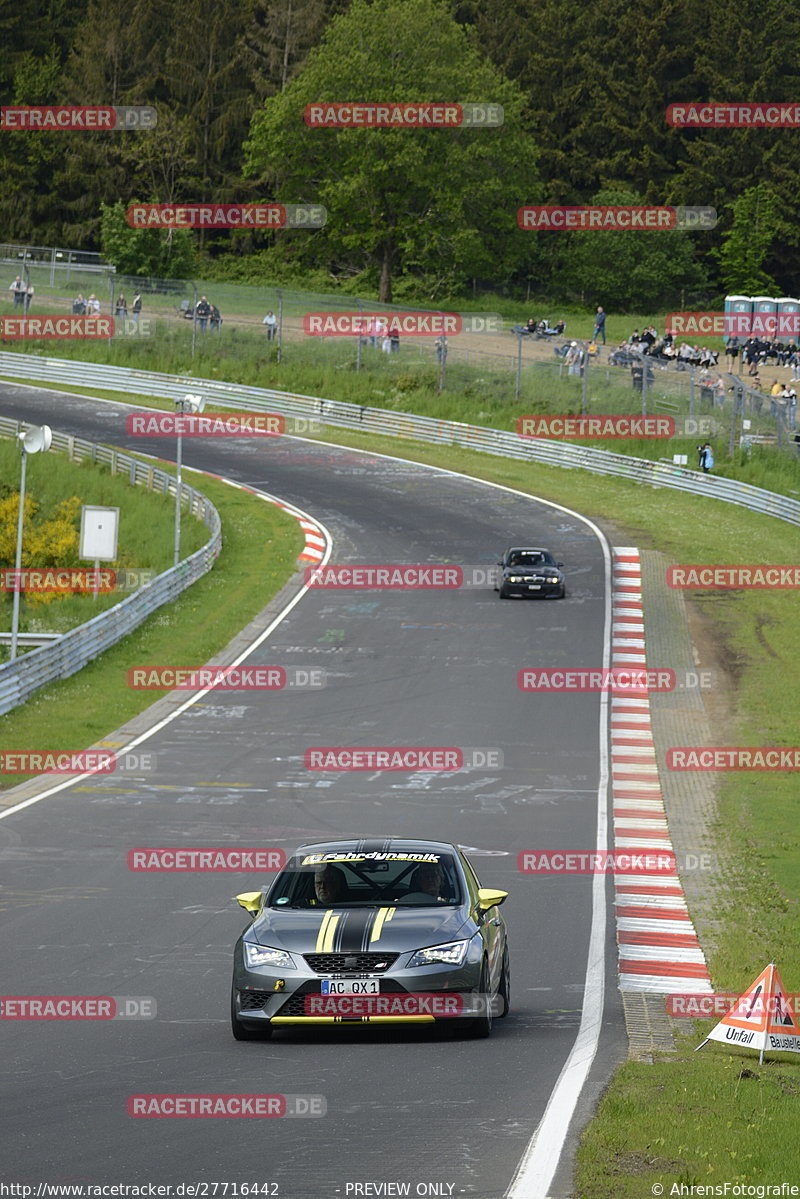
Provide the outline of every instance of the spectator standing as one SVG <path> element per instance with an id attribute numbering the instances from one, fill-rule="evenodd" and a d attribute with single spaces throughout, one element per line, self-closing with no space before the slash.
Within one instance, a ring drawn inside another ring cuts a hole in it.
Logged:
<path id="1" fill-rule="evenodd" d="M 592 341 L 596 341 L 601 334 L 604 346 L 606 344 L 605 323 L 606 319 L 606 315 L 602 307 L 598 305 L 595 321 L 595 326 L 592 337 Z"/>
<path id="2" fill-rule="evenodd" d="M 400 346 L 400 329 L 394 324 L 390 328 L 388 334 L 390 342 L 390 353 L 398 353 Z"/>
<path id="3" fill-rule="evenodd" d="M 441 364 L 446 359 L 448 343 L 447 335 L 441 334 L 434 343 L 436 352 L 437 362 Z"/>
<path id="4" fill-rule="evenodd" d="M 127 302 L 123 293 L 120 293 L 117 299 L 115 307 L 115 317 L 127 317 Z"/>
<path id="5" fill-rule="evenodd" d="M 261 323 L 266 327 L 267 340 L 270 341 L 276 337 L 277 329 L 277 318 L 272 310 L 269 310 Z"/>
<path id="6" fill-rule="evenodd" d="M 8 290 L 13 293 L 13 304 L 14 308 L 23 307 L 26 291 L 26 286 L 20 275 L 17 275 Z"/>
<path id="7" fill-rule="evenodd" d="M 132 316 L 134 321 L 138 324 L 139 315 L 142 308 L 142 303 L 141 294 L 137 292 L 133 299 L 132 306 Z"/>
<path id="8" fill-rule="evenodd" d="M 25 291 L 24 298 L 24 313 L 27 315 L 30 310 L 34 295 L 34 288 L 33 284 L 29 282 Z"/>
<path id="9" fill-rule="evenodd" d="M 222 319 L 220 311 L 216 305 L 211 305 L 210 326 L 211 331 L 215 331 L 219 332 L 221 327 Z"/>
<path id="10" fill-rule="evenodd" d="M 698 447 L 698 466 L 704 473 L 708 473 L 713 465 L 713 455 L 710 444 L 707 442 L 703 445 Z"/>
<path id="11" fill-rule="evenodd" d="M 733 371 L 735 367 L 736 362 L 739 352 L 739 340 L 737 336 L 731 336 L 727 339 L 726 346 L 726 366 L 729 371 Z"/>
<path id="12" fill-rule="evenodd" d="M 205 295 L 202 295 L 195 307 L 195 312 L 201 331 L 205 332 L 208 320 L 212 313 L 212 307 Z"/>
<path id="13" fill-rule="evenodd" d="M 580 375 L 583 357 L 583 352 L 582 348 L 578 346 L 577 342 L 573 340 L 570 344 L 570 347 L 565 357 L 565 361 L 568 367 L 568 375 Z"/>

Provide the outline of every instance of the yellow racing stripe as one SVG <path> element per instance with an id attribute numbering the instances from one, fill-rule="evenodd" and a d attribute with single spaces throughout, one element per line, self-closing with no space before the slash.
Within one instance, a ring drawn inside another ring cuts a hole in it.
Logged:
<path id="1" fill-rule="evenodd" d="M 321 952 L 325 953 L 329 953 L 333 951 L 334 938 L 338 924 L 342 917 L 341 913 L 337 913 L 329 912 L 329 919 L 323 935 L 321 930 L 322 945 Z"/>
<path id="2" fill-rule="evenodd" d="M 333 914 L 332 910 L 327 910 L 324 915 L 322 920 L 317 939 L 315 948 L 317 952 L 323 952 L 324 941 L 327 927 Z"/>
<path id="3" fill-rule="evenodd" d="M 395 907 L 381 907 L 378 911 L 375 917 L 370 937 L 369 943 L 372 944 L 379 941 L 384 924 L 392 919 L 395 911 Z"/>

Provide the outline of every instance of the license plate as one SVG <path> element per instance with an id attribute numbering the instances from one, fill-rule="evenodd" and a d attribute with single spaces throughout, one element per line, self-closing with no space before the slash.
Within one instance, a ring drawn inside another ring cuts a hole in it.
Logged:
<path id="1" fill-rule="evenodd" d="M 529 590 L 537 590 L 541 589 L 541 585 L 539 584 L 529 584 L 528 587 Z"/>
<path id="2" fill-rule="evenodd" d="M 380 994 L 380 979 L 362 979 L 330 980 L 321 980 L 321 995 L 375 995 Z"/>

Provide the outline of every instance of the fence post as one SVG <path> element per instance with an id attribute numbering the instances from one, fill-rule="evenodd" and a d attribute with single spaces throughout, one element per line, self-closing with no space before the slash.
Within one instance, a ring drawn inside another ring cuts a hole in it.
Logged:
<path id="1" fill-rule="evenodd" d="M 109 273 L 108 277 L 110 297 L 110 310 L 111 320 L 115 321 L 115 302 L 114 291 L 115 277 Z M 113 342 L 113 335 L 110 334 L 108 338 L 108 345 L 110 349 Z"/>
<path id="2" fill-rule="evenodd" d="M 361 360 L 362 336 L 361 330 L 362 326 L 362 320 L 359 319 L 357 335 L 357 355 L 356 370 L 360 372 Z M 359 318 L 363 316 L 363 304 L 359 299 L 358 303 L 359 313 Z"/>
<path id="3" fill-rule="evenodd" d="M 521 375 L 522 337 L 521 333 L 517 333 L 518 341 L 516 372 L 515 395 L 515 400 L 519 400 L 521 387 Z"/>
<path id="4" fill-rule="evenodd" d="M 279 306 L 278 327 L 277 363 L 280 363 L 282 355 L 282 331 L 283 309 L 283 297 L 281 288 L 277 290 Z"/>

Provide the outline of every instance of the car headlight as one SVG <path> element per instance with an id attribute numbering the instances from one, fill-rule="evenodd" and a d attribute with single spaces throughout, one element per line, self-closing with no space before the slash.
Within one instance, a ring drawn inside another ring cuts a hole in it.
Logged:
<path id="1" fill-rule="evenodd" d="M 556 584 L 560 582 L 559 576 L 551 576 L 546 579 L 546 582 L 553 584 Z"/>
<path id="2" fill-rule="evenodd" d="M 280 949 L 263 946 L 251 942 L 243 941 L 245 961 L 248 968 L 268 966 L 283 969 L 296 967 L 290 954 Z"/>
<path id="3" fill-rule="evenodd" d="M 525 576 L 515 575 L 510 576 L 508 581 L 516 583 L 525 582 Z"/>
<path id="4" fill-rule="evenodd" d="M 409 967 L 437 964 L 444 964 L 456 966 L 461 965 L 466 954 L 469 941 L 456 941 L 450 943 L 424 948 L 416 951 L 408 963 Z"/>

